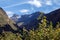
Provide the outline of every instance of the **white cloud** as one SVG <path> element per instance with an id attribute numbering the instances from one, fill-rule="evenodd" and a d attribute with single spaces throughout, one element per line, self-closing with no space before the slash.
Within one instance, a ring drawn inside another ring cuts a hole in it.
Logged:
<path id="1" fill-rule="evenodd" d="M 41 7 L 42 5 L 40 1 L 38 0 L 32 0 L 28 2 L 28 3 L 37 7 Z"/>
<path id="2" fill-rule="evenodd" d="M 37 7 L 41 7 L 42 5 L 40 1 L 38 0 L 29 0 L 29 1 L 17 3 L 15 4 L 9 5 L 5 7 L 2 8 L 8 8 L 18 6 L 24 4 L 28 4 L 33 5 Z"/>
<path id="3" fill-rule="evenodd" d="M 52 5 L 52 1 L 50 0 L 46 0 L 46 5 Z"/>
<path id="4" fill-rule="evenodd" d="M 15 13 L 11 11 L 6 11 L 6 12 L 9 18 L 10 17 Z"/>
<path id="5" fill-rule="evenodd" d="M 19 10 L 19 12 L 24 13 L 28 14 L 27 13 L 30 11 L 27 9 L 21 9 L 23 10 Z"/>
<path id="6" fill-rule="evenodd" d="M 45 4 L 46 5 L 53 5 L 53 3 L 57 5 L 60 5 L 60 0 L 29 0 L 27 1 L 23 2 L 25 1 L 21 2 L 18 3 L 14 4 L 13 4 L 3 7 L 4 8 L 8 8 L 17 6 L 25 4 L 35 5 L 34 6 L 39 8 L 40 7 Z"/>

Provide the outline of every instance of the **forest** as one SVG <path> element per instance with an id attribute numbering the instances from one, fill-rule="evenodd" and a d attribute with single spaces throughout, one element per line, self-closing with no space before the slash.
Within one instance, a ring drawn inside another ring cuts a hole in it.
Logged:
<path id="1" fill-rule="evenodd" d="M 0 40 L 60 40 L 60 23 L 58 21 L 57 23 L 55 27 L 54 27 L 52 22 L 47 23 L 49 22 L 47 21 L 45 16 L 44 16 L 41 21 L 42 22 L 38 23 L 37 29 L 31 28 L 33 29 L 27 30 L 24 26 L 23 31 L 21 30 L 19 30 L 19 33 L 17 33 L 7 32 L 3 30 L 2 34 L 0 34 Z M 40 20 L 40 18 L 37 19 Z"/>

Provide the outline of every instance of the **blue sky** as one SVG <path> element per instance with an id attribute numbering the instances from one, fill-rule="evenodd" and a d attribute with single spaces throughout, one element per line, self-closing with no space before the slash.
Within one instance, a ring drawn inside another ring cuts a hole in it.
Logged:
<path id="1" fill-rule="evenodd" d="M 0 7 L 2 7 L 6 12 L 9 17 L 10 17 L 14 14 L 22 15 L 26 14 L 30 14 L 34 12 L 39 11 L 46 13 L 48 13 L 56 9 L 60 8 L 60 0 L 0 0 Z"/>

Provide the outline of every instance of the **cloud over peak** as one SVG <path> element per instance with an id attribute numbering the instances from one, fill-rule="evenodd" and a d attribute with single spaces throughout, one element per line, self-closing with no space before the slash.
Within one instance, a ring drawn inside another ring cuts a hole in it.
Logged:
<path id="1" fill-rule="evenodd" d="M 24 2 L 20 2 L 15 4 L 9 5 L 5 7 L 2 8 L 8 8 L 17 6 L 25 4 L 29 4 L 34 6 L 37 7 L 41 7 L 42 5 L 40 1 L 38 0 L 31 0 Z"/>
<path id="2" fill-rule="evenodd" d="M 32 0 L 28 2 L 28 3 L 37 7 L 41 7 L 42 5 L 40 1 L 38 0 Z"/>
<path id="3" fill-rule="evenodd" d="M 27 14 L 30 10 L 26 9 L 21 9 L 23 10 L 19 10 L 19 12 Z"/>
<path id="4" fill-rule="evenodd" d="M 7 15 L 10 17 L 15 13 L 11 11 L 6 11 Z"/>

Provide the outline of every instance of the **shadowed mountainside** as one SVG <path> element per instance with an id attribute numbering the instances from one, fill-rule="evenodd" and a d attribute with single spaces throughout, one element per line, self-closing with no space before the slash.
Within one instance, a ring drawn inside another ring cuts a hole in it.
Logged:
<path id="1" fill-rule="evenodd" d="M 60 22 L 60 9 L 58 9 L 56 10 L 51 12 L 47 14 L 46 15 L 48 21 L 52 21 L 53 25 L 56 25 L 57 22 Z"/>
<path id="2" fill-rule="evenodd" d="M 40 21 L 37 20 L 38 16 L 40 19 L 42 19 L 43 15 L 44 16 L 48 17 L 46 18 L 50 23 L 50 20 L 53 24 L 55 26 L 57 22 L 60 22 L 60 9 L 56 9 L 58 10 L 55 10 L 49 13 L 45 14 L 41 12 L 37 12 L 30 14 L 26 15 L 22 15 L 21 18 L 17 18 L 16 22 L 20 28 L 23 28 L 25 26 L 27 29 L 31 29 L 32 27 L 36 28 L 36 27 L 41 20 L 40 20 Z M 11 18 L 12 18 L 12 17 L 11 16 Z M 13 18 L 13 20 L 14 20 L 14 19 Z"/>
<path id="3" fill-rule="evenodd" d="M 15 24 L 15 22 L 9 19 L 5 11 L 1 8 L 0 9 L 0 33 L 3 31 L 12 31 L 13 32 L 17 30 L 17 27 L 13 24 Z"/>

